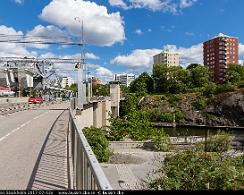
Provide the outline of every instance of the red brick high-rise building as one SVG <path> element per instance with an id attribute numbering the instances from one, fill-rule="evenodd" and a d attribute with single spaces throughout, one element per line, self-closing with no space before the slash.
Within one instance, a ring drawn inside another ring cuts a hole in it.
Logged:
<path id="1" fill-rule="evenodd" d="M 208 67 L 211 74 L 211 79 L 215 82 L 221 82 L 225 81 L 225 70 L 228 66 L 230 64 L 238 64 L 239 58 L 238 53 L 238 49 L 239 43 L 238 38 L 228 36 L 221 33 L 220 34 L 212 39 L 207 41 L 203 43 L 203 53 L 204 65 Z"/>

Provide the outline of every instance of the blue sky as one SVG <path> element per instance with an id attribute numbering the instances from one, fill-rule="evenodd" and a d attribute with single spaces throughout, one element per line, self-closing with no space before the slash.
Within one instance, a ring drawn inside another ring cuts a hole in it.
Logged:
<path id="1" fill-rule="evenodd" d="M 0 34 L 32 36 L 40 39 L 44 36 L 48 36 L 53 40 L 66 40 L 79 41 L 81 33 L 81 19 L 84 23 L 84 34 L 86 45 L 85 49 L 88 67 L 91 74 L 98 77 L 105 82 L 112 79 L 114 73 L 130 73 L 139 74 L 144 71 L 151 73 L 152 69 L 152 56 L 160 52 L 164 49 L 170 49 L 180 53 L 181 63 L 184 67 L 190 63 L 202 63 L 202 43 L 221 32 L 228 35 L 239 37 L 240 44 L 239 51 L 240 63 L 244 58 L 244 29 L 242 25 L 244 17 L 244 0 L 92 0 L 88 1 L 82 0 L 0 0 Z M 79 46 L 66 47 L 56 46 L 4 43 L 0 43 L 0 56 L 21 56 L 52 57 L 78 57 L 80 50 Z M 71 70 L 74 65 L 57 65 L 58 68 Z M 63 71 L 66 73 L 75 74 L 71 72 Z M 80 19 L 74 20 L 75 16 Z"/>

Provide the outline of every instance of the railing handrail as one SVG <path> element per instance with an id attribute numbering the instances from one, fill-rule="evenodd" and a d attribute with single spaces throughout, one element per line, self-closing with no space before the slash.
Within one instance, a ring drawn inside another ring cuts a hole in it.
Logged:
<path id="1" fill-rule="evenodd" d="M 98 161 L 87 140 L 81 129 L 79 128 L 78 123 L 71 109 L 70 112 L 71 119 L 73 122 L 75 129 L 76 132 L 78 133 L 80 141 L 81 141 L 81 146 L 84 151 L 83 151 L 87 158 L 87 159 L 92 171 L 92 173 L 97 183 L 98 188 L 101 190 L 112 190 L 112 188 L 107 178 Z"/>

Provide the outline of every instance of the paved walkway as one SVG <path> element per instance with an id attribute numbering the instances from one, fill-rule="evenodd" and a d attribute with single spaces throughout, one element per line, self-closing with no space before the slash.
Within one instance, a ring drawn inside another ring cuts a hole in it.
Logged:
<path id="1" fill-rule="evenodd" d="M 68 176 L 68 171 L 67 166 L 68 168 L 67 157 L 67 136 L 69 117 L 69 111 L 65 111 L 57 120 L 53 127 L 45 144 L 43 148 L 43 151 L 40 157 L 40 162 L 37 162 L 38 166 L 37 170 L 33 179 L 32 190 L 64 190 L 69 189 Z"/>
<path id="2" fill-rule="evenodd" d="M 70 105 L 66 103 L 61 103 L 63 104 L 51 105 L 42 107 L 38 110 L 27 110 L 0 117 L 0 190 L 15 190 L 38 189 L 68 189 L 67 160 L 67 155 L 66 140 L 69 117 L 67 107 Z"/>

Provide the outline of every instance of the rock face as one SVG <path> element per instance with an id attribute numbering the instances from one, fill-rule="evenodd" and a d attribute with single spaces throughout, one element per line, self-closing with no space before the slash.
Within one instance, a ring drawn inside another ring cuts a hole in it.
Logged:
<path id="1" fill-rule="evenodd" d="M 208 104 L 206 108 L 202 110 L 197 110 L 193 108 L 192 104 L 193 98 L 189 97 L 184 101 L 181 102 L 180 107 L 183 112 L 184 112 L 185 116 L 183 123 L 188 124 L 197 125 L 202 124 L 200 125 L 219 126 L 244 126 L 244 90 L 236 92 L 230 92 L 222 94 L 220 94 L 210 99 Z"/>

